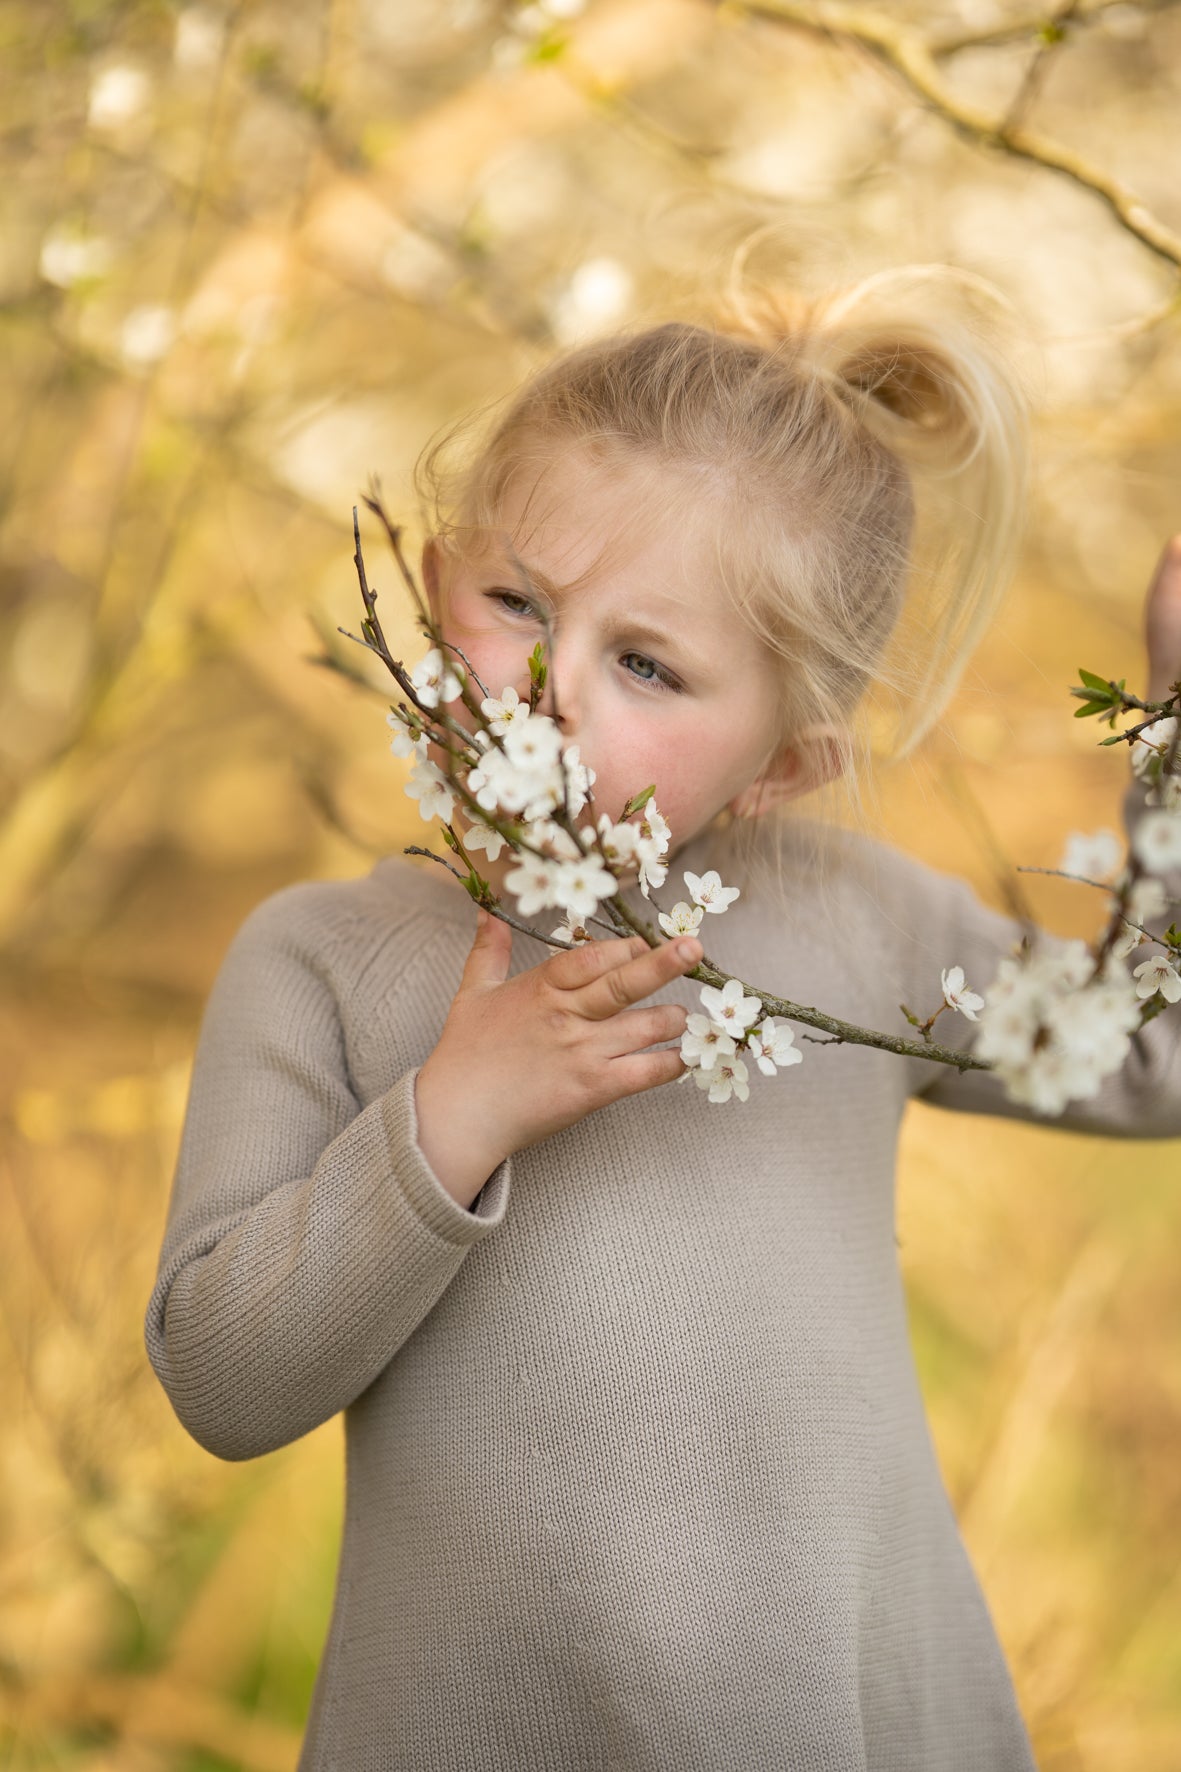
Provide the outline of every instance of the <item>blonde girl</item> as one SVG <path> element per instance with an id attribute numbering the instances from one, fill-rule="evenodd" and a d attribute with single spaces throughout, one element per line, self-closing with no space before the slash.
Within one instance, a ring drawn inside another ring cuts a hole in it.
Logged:
<path id="1" fill-rule="evenodd" d="M 907 1101 L 1029 1120 L 995 1078 L 863 1046 L 800 1040 L 804 1059 L 738 1104 L 674 1083 L 702 945 L 596 939 L 563 952 L 482 915 L 447 869 L 394 854 L 357 880 L 297 882 L 260 903 L 232 941 L 206 1006 L 145 1340 L 152 1364 L 186 1430 L 220 1459 L 259 1458 L 345 1412 L 346 1508 L 335 1606 L 298 1767 L 316 1772 L 1027 1772 L 1035 1763 L 1008 1669 L 938 1471 L 913 1363 L 894 1237 L 894 1154 Z M 811 301 L 743 288 L 713 313 L 628 328 L 542 366 L 453 465 L 440 444 L 423 465 L 439 496 L 421 570 L 436 621 L 491 691 L 529 697 L 528 658 L 548 614 L 554 639 L 544 712 L 595 773 L 595 809 L 612 817 L 649 782 L 673 836 L 665 907 L 712 868 L 742 889 L 708 943 L 725 970 L 867 1027 L 899 1030 L 898 1004 L 930 1005 L 945 966 L 983 989 L 1022 932 L 963 883 L 826 814 L 838 786 L 856 810 L 875 752 L 904 757 L 939 717 L 1012 568 L 1027 469 L 1025 398 L 975 282 L 919 270 Z M 1137 1033 L 1127 1066 L 1051 1124 L 1126 1138 L 1181 1136 L 1178 1020 L 1165 1013 Z M 1168 549 L 1150 597 L 1152 694 L 1181 674 L 1181 549 Z M 512 856 L 487 840 L 474 859 L 500 894 Z M 1123 802 L 1129 834 L 1145 803 L 1135 779 Z M 944 1040 L 967 1045 L 972 1027 L 950 1012 Z M 648 919 L 655 908 L 632 881 L 622 900 Z"/>

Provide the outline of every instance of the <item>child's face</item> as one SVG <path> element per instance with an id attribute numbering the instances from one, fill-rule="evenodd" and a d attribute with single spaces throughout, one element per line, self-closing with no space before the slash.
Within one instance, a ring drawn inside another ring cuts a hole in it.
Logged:
<path id="1" fill-rule="evenodd" d="M 728 611 L 706 568 L 694 572 L 692 533 L 644 534 L 573 592 L 563 588 L 591 563 L 617 515 L 633 514 L 626 471 L 606 472 L 565 457 L 546 474 L 544 520 L 530 512 L 526 546 L 517 541 L 525 493 L 510 490 L 500 521 L 520 553 L 552 624 L 554 642 L 546 689 L 536 712 L 554 717 L 554 687 L 558 697 L 558 724 L 566 742 L 579 744 L 579 761 L 595 771 L 593 818 L 605 812 L 616 822 L 629 798 L 654 782 L 654 803 L 671 827 L 671 856 L 747 789 L 767 762 L 777 691 L 776 677 L 757 638 Z M 493 698 L 510 685 L 527 704 L 530 686 L 527 656 L 546 633 L 495 536 L 492 549 L 480 563 L 458 562 L 430 541 L 424 551 L 423 574 L 432 614 L 446 639 L 461 648 Z M 458 699 L 446 711 L 470 729 L 475 723 Z M 497 867 L 479 866 L 486 877 L 501 875 L 513 862 L 505 850 Z M 776 790 L 785 798 L 811 784 L 793 778 Z M 446 754 L 432 744 L 428 755 L 443 768 Z"/>

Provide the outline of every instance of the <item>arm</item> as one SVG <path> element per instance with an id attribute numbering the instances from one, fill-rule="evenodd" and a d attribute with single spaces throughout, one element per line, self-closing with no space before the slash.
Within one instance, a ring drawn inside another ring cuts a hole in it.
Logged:
<path id="1" fill-rule="evenodd" d="M 1105 1078 L 1097 1096 L 1070 1102 L 1062 1114 L 1048 1116 L 1009 1100 L 997 1075 L 917 1061 L 913 1096 L 939 1108 L 1024 1120 L 1041 1125 L 1108 1136 L 1147 1139 L 1181 1137 L 1181 1014 L 1172 1006 L 1131 1036 L 1131 1049 L 1123 1068 Z M 962 965 L 968 986 L 983 997 L 1001 962 L 1023 934 L 1019 923 L 983 905 L 966 881 L 935 874 L 929 891 L 912 903 L 912 928 L 922 928 L 920 975 L 911 956 L 908 971 L 921 979 L 909 1004 L 938 1004 L 941 968 Z M 977 1023 L 946 1009 L 935 1024 L 934 1036 L 957 1050 L 971 1050 Z M 1126 788 L 1122 808 L 1128 838 L 1147 809 L 1144 786 L 1133 779 Z M 1162 949 L 1144 941 L 1123 961 L 1129 970 Z M 1164 877 L 1166 894 L 1181 898 L 1181 869 Z M 1144 925 L 1160 934 L 1179 913 L 1174 909 Z M 1066 944 L 1042 931 L 1038 942 L 1048 950 Z"/>
<path id="2" fill-rule="evenodd" d="M 347 1406 L 373 1382 L 441 1296 L 471 1246 L 502 1223 L 510 1187 L 510 1161 L 491 1171 L 476 1210 L 465 1210 L 432 1172 L 417 1142 L 414 1070 L 405 1073 L 363 1111 L 351 1089 L 338 1004 L 318 953 L 357 934 L 355 921 L 326 906 L 321 886 L 292 886 L 264 901 L 244 922 L 225 957 L 203 1016 L 155 1287 L 146 1310 L 147 1354 L 183 1425 L 207 1450 L 227 1460 L 255 1457 L 297 1439 Z"/>

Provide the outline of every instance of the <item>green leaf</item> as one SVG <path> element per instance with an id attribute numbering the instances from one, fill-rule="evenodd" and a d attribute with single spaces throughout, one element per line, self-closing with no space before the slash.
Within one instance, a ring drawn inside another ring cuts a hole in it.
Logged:
<path id="1" fill-rule="evenodd" d="M 621 816 L 621 822 L 644 807 L 655 792 L 655 783 L 648 786 L 643 792 L 629 799 Z"/>
<path id="2" fill-rule="evenodd" d="M 1110 686 L 1109 681 L 1079 666 L 1079 674 L 1084 684 L 1091 688 L 1097 689 L 1109 694 Z"/>
<path id="3" fill-rule="evenodd" d="M 1109 712 L 1110 703 L 1090 702 L 1076 710 L 1073 717 L 1078 718 Z"/>
<path id="4" fill-rule="evenodd" d="M 1118 743 L 1125 742 L 1123 733 L 1118 733 L 1098 742 L 1102 746 L 1109 746 Z"/>

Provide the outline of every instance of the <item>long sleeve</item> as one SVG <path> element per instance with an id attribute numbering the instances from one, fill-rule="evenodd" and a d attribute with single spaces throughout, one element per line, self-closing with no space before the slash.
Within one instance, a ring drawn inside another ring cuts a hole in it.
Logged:
<path id="1" fill-rule="evenodd" d="M 936 1107 L 1015 1119 L 1068 1130 L 1139 1139 L 1181 1138 L 1181 1008 L 1170 1007 L 1132 1035 L 1130 1052 L 1122 1068 L 1106 1077 L 1095 1096 L 1069 1102 L 1061 1114 L 1046 1115 L 1009 1099 L 996 1073 L 956 1070 L 949 1066 L 913 1059 L 914 1097 Z M 963 967 L 967 987 L 983 997 L 1003 958 L 1011 954 L 1023 933 L 1021 924 L 984 905 L 966 881 L 922 869 L 931 884 L 912 898 L 910 920 L 923 964 L 913 1003 L 939 1002 L 940 968 Z M 957 1050 L 970 1050 L 978 1024 L 948 1008 L 936 1020 L 932 1037 Z M 1129 840 L 1147 808 L 1144 785 L 1133 778 L 1126 788 L 1122 804 L 1123 824 Z M 1128 970 L 1162 950 L 1144 941 L 1126 960 Z M 1055 952 L 1067 945 L 1062 939 L 1040 930 L 1037 943 L 1042 952 Z M 1170 899 L 1181 899 L 1181 869 L 1162 877 Z M 1175 908 L 1143 925 L 1160 935 L 1178 914 Z"/>
<path id="2" fill-rule="evenodd" d="M 438 1300 L 472 1245 L 501 1224 L 510 1190 L 511 1158 L 494 1170 L 473 1211 L 464 1210 L 444 1189 L 417 1146 L 413 1068 L 362 1109 L 352 1089 L 336 993 L 340 954 L 357 935 L 356 919 L 327 913 L 324 886 L 309 882 L 277 892 L 248 915 L 231 944 L 205 1006 L 157 1276 L 145 1317 L 147 1354 L 181 1422 L 206 1449 L 227 1460 L 252 1458 L 300 1437 L 348 1405 L 372 1383 Z"/>

